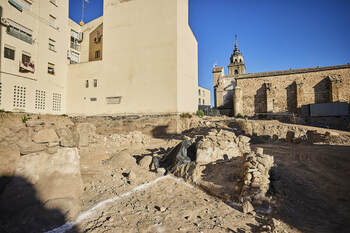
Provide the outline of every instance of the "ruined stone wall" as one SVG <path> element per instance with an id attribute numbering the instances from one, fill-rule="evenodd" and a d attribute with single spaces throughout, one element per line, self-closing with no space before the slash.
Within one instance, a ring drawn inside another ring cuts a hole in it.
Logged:
<path id="1" fill-rule="evenodd" d="M 292 112 L 297 113 L 302 105 L 318 103 L 325 103 L 330 102 L 330 82 L 328 76 L 335 76 L 339 77 L 341 81 L 338 85 L 339 97 L 339 101 L 350 102 L 350 68 L 341 69 L 294 74 L 270 76 L 263 77 L 239 78 L 237 80 L 237 86 L 241 87 L 243 92 L 243 115 L 251 116 L 255 113 L 270 112 L 278 113 L 281 112 Z M 271 111 L 268 111 L 268 98 L 270 98 Z"/>

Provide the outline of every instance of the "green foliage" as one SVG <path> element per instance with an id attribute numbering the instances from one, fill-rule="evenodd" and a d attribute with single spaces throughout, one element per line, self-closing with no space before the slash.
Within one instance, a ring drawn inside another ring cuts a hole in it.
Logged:
<path id="1" fill-rule="evenodd" d="M 203 110 L 199 109 L 196 113 L 197 116 L 202 118 L 204 115 L 204 114 Z"/>
<path id="2" fill-rule="evenodd" d="M 26 117 L 28 116 L 24 115 L 22 118 L 22 122 L 25 123 L 30 119 Z"/>
<path id="3" fill-rule="evenodd" d="M 192 115 L 189 113 L 181 113 L 180 117 L 185 118 L 192 118 Z"/>

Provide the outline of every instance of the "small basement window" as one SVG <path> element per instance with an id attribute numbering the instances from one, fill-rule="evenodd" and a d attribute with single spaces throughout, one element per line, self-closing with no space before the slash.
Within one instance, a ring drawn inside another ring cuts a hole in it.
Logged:
<path id="1" fill-rule="evenodd" d="M 90 97 L 90 101 L 95 102 L 93 101 L 97 101 L 97 98 L 96 97 L 92 97 L 91 99 Z"/>

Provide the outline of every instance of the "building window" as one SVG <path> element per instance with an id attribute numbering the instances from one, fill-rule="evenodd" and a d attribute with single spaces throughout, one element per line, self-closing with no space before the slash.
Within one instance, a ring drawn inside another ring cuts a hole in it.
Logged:
<path id="1" fill-rule="evenodd" d="M 56 52 L 55 47 L 55 45 L 56 41 L 52 39 L 49 39 L 49 45 L 48 43 L 49 47 L 48 45 L 49 50 Z"/>
<path id="2" fill-rule="evenodd" d="M 73 52 L 75 51 L 70 51 L 70 64 L 75 64 L 80 62 L 80 57 L 79 53 Z"/>
<path id="3" fill-rule="evenodd" d="M 54 15 L 49 15 L 49 25 L 54 28 L 56 29 L 56 17 L 52 16 Z"/>
<path id="4" fill-rule="evenodd" d="M 31 44 L 33 43 L 32 38 L 32 30 L 29 29 L 9 19 L 8 18 L 9 24 L 9 25 L 7 28 L 7 33 L 12 36 L 16 37 L 16 38 L 28 43 Z"/>
<path id="5" fill-rule="evenodd" d="M 4 57 L 12 60 L 15 60 L 15 49 L 10 48 L 5 46 L 4 51 Z"/>
<path id="6" fill-rule="evenodd" d="M 97 98 L 95 97 L 93 97 L 89 99 L 91 100 L 89 101 L 93 102 L 97 101 Z"/>
<path id="7" fill-rule="evenodd" d="M 56 74 L 55 73 L 55 65 L 52 63 L 48 63 L 48 73 L 52 75 Z"/>
<path id="8" fill-rule="evenodd" d="M 80 51 L 80 44 L 79 42 L 80 38 L 80 34 L 77 32 L 73 30 L 71 30 L 71 48 L 76 50 L 79 51 Z"/>
<path id="9" fill-rule="evenodd" d="M 23 0 L 8 0 L 9 3 L 18 10 L 22 12 L 23 10 L 30 11 L 31 11 L 31 7 L 32 5 L 31 1 Z"/>
<path id="10" fill-rule="evenodd" d="M 22 56 L 22 63 L 24 64 L 28 63 L 28 65 L 31 61 L 31 59 L 30 55 L 26 54 L 23 53 Z"/>
<path id="11" fill-rule="evenodd" d="M 96 50 L 98 51 L 95 51 L 95 58 L 100 58 L 100 50 Z"/>
<path id="12" fill-rule="evenodd" d="M 96 89 L 97 85 L 97 79 L 94 79 L 94 86 Z"/>
<path id="13" fill-rule="evenodd" d="M 49 0 L 50 2 L 51 3 L 57 7 L 57 1 L 55 0 Z"/>
<path id="14" fill-rule="evenodd" d="M 89 86 L 89 80 L 86 80 L 85 83 L 85 87 L 88 88 Z"/>
<path id="15" fill-rule="evenodd" d="M 202 105 L 205 105 L 205 100 L 203 98 L 202 103 Z"/>
<path id="16" fill-rule="evenodd" d="M 200 89 L 198 91 L 200 97 L 201 93 L 201 90 Z"/>
<path id="17" fill-rule="evenodd" d="M 234 72 L 234 74 L 238 74 L 238 70 L 236 69 Z"/>
<path id="18" fill-rule="evenodd" d="M 198 102 L 198 104 L 201 105 L 201 99 L 199 97 Z"/>
<path id="19" fill-rule="evenodd" d="M 29 73 L 27 72 L 33 73 L 35 72 L 35 68 L 34 64 L 31 60 L 31 55 L 28 53 L 24 51 L 23 50 L 21 60 L 19 68 L 19 72 L 24 73 Z"/>
<path id="20" fill-rule="evenodd" d="M 106 97 L 106 100 L 107 104 L 120 104 L 121 102 L 121 96 L 116 96 L 118 97 Z"/>

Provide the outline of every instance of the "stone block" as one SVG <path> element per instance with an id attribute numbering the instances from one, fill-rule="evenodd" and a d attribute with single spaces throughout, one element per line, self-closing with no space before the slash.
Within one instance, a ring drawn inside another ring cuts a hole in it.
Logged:
<path id="1" fill-rule="evenodd" d="M 33 134 L 32 139 L 35 143 L 41 143 L 58 142 L 59 140 L 59 139 L 54 129 L 43 129 L 39 131 Z"/>

